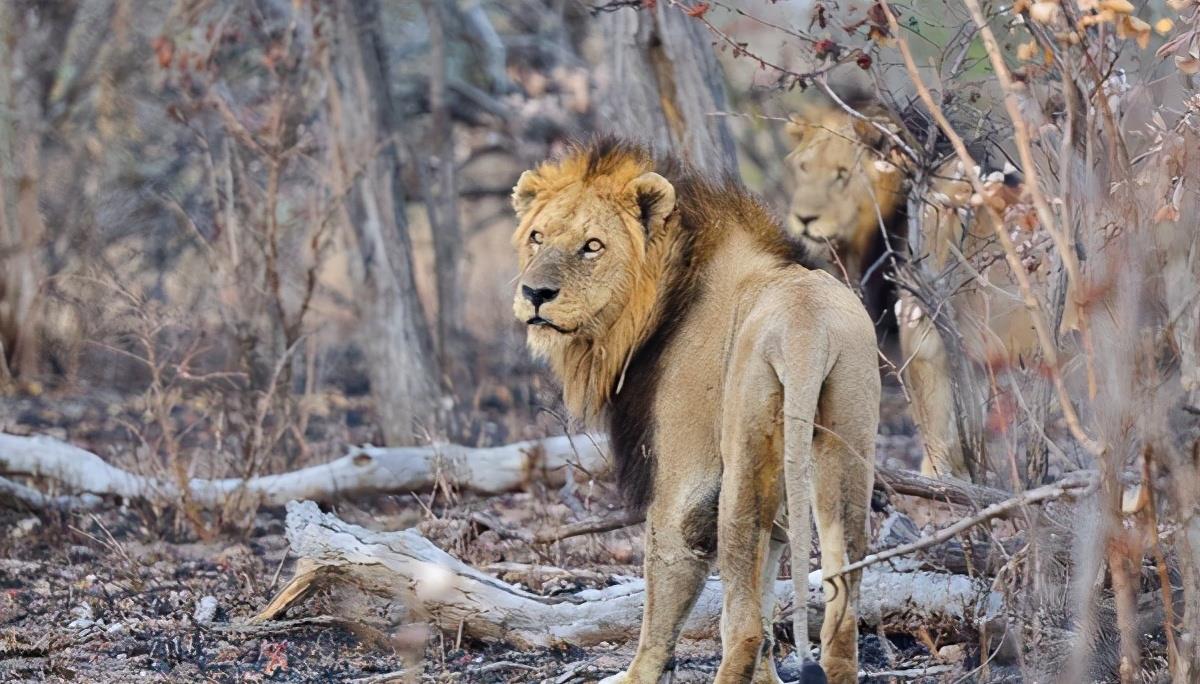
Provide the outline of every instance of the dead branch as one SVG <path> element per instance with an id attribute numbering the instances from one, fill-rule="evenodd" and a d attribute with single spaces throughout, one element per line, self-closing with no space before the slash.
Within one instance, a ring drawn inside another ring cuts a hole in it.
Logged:
<path id="1" fill-rule="evenodd" d="M 67 495 L 55 496 L 46 495 L 28 486 L 0 477 L 0 506 L 37 511 L 69 511 L 92 510 L 98 507 L 102 502 L 101 498 L 90 495 L 72 496 Z"/>
<path id="2" fill-rule="evenodd" d="M 644 516 L 634 515 L 626 515 L 617 517 L 591 519 L 564 525 L 552 531 L 541 532 L 534 536 L 533 541 L 537 544 L 549 544 L 569 538 L 589 534 L 597 534 L 612 531 L 639 524 L 644 522 Z"/>
<path id="3" fill-rule="evenodd" d="M 1045 318 L 1043 308 L 1034 293 L 1027 274 L 1004 226 L 1004 221 L 991 206 L 985 203 L 981 208 L 990 213 L 997 241 L 1018 284 L 1024 306 L 1028 311 L 1056 391 L 1064 418 L 1073 437 L 1095 456 L 1103 455 L 1105 446 L 1088 435 L 1082 426 L 1059 368 L 1057 349 Z M 880 5 L 884 10 L 890 29 L 895 37 L 907 71 L 923 103 L 951 143 L 958 157 L 966 169 L 974 169 L 977 165 L 961 137 L 950 124 L 941 108 L 932 96 L 922 77 L 907 43 L 903 37 L 897 21 L 887 1 L 881 0 Z M 982 180 L 976 173 L 966 173 L 967 178 L 976 194 L 986 195 Z M 1039 220 L 1044 220 L 1039 210 Z"/>
<path id="4" fill-rule="evenodd" d="M 603 473 L 608 465 L 605 437 L 573 434 L 480 449 L 444 443 L 417 447 L 355 446 L 337 460 L 285 473 L 247 478 L 191 479 L 187 484 L 188 501 L 203 508 L 217 508 L 233 496 L 258 497 L 262 504 L 281 506 L 292 500 L 332 501 L 367 496 L 429 490 L 441 479 L 455 487 L 486 495 L 518 490 L 536 478 L 560 485 L 569 466 L 591 475 Z M 140 499 L 169 504 L 181 500 L 180 485 L 174 481 L 136 474 L 109 464 L 96 454 L 49 437 L 0 434 L 0 475 L 49 479 L 77 495 L 79 505 L 87 503 L 86 495 Z M 993 506 L 1009 499 L 1007 492 L 950 478 L 933 479 L 902 469 L 877 465 L 876 490 L 977 508 Z M 533 536 L 529 541 L 545 545 L 574 536 L 611 531 L 643 522 L 639 515 L 581 521 Z M 36 503 L 33 508 L 77 507 L 61 499 L 51 506 L 44 495 L 30 496 L 36 490 L 13 482 L 14 487 L 0 486 L 0 493 L 14 492 L 12 497 Z M 478 517 L 478 523 L 493 529 L 491 521 Z M 1006 509 L 997 515 L 1005 517 L 1016 509 Z"/>
<path id="5" fill-rule="evenodd" d="M 913 542 L 868 555 L 861 560 L 850 564 L 841 570 L 838 575 L 849 573 L 900 556 L 905 555 L 946 542 L 974 526 L 998 517 L 1004 516 L 1025 506 L 1057 499 L 1077 490 L 1090 488 L 1097 482 L 1093 473 L 1083 473 L 1065 478 L 1055 483 L 1027 491 L 1001 502 L 989 506 L 977 513 Z"/>
<path id="6" fill-rule="evenodd" d="M 346 523 L 334 515 L 322 513 L 312 501 L 288 503 L 287 531 L 292 550 L 300 557 L 295 576 L 254 619 L 273 620 L 317 588 L 333 583 L 348 584 L 373 594 L 401 600 L 415 613 L 427 617 L 443 629 L 486 640 L 503 640 L 520 647 L 544 647 L 565 643 L 582 646 L 634 638 L 640 626 L 645 583 L 636 580 L 565 596 L 540 596 L 496 579 L 438 549 L 416 531 L 376 532 Z M 902 630 L 909 620 L 961 625 L 999 616 L 1001 597 L 970 577 L 924 572 L 899 572 L 870 568 L 863 573 L 860 615 L 864 623 Z M 720 579 L 709 578 L 683 631 L 691 637 L 711 637 L 717 634 L 722 594 Z M 821 572 L 810 573 L 806 602 L 810 631 L 818 633 L 824 611 Z M 793 597 L 791 580 L 776 581 L 776 591 L 782 605 L 775 619 L 786 620 Z"/>
<path id="7" fill-rule="evenodd" d="M 334 461 L 286 473 L 248 478 L 192 479 L 186 484 L 189 501 L 204 508 L 217 508 L 233 495 L 257 496 L 263 504 L 280 506 L 294 499 L 334 500 L 363 495 L 429 490 L 441 479 L 457 487 L 487 495 L 519 489 L 535 477 L 562 478 L 565 467 L 578 466 L 589 472 L 604 470 L 605 456 L 601 441 L 560 436 L 538 441 L 528 441 L 490 448 L 471 448 L 448 444 L 417 447 L 352 447 L 346 455 Z M 177 482 L 135 474 L 109 464 L 94 453 L 46 436 L 28 437 L 0 434 L 0 474 L 49 479 L 76 493 L 173 503 L 180 501 L 182 492 Z"/>

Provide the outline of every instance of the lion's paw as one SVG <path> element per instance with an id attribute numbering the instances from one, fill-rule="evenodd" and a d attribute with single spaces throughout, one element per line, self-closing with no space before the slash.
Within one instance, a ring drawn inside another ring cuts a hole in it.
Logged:
<path id="1" fill-rule="evenodd" d="M 628 673 L 623 671 L 605 678 L 599 681 L 597 684 L 626 684 L 628 681 Z"/>

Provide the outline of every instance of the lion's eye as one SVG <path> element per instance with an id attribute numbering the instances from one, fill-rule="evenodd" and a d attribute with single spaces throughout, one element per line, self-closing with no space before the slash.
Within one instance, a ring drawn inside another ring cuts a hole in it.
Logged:
<path id="1" fill-rule="evenodd" d="M 604 244 L 599 240 L 594 238 L 588 240 L 584 245 L 581 252 L 585 258 L 595 258 L 604 248 Z"/>
<path id="2" fill-rule="evenodd" d="M 543 234 L 539 231 L 532 231 L 529 236 L 529 243 L 533 245 L 541 245 L 543 241 Z"/>

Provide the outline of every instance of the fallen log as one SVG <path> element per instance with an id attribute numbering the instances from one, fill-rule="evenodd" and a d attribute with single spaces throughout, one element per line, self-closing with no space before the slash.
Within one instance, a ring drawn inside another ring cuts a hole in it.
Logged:
<path id="1" fill-rule="evenodd" d="M 247 478 L 193 479 L 187 484 L 190 503 L 206 508 L 220 507 L 232 496 L 250 496 L 267 505 L 281 506 L 292 500 L 336 501 L 361 496 L 427 491 L 440 480 L 460 489 L 487 495 L 519 490 L 537 478 L 552 484 L 563 483 L 568 465 L 588 476 L 602 475 L 609 466 L 606 437 L 582 434 L 557 436 L 494 447 L 475 448 L 449 444 L 408 447 L 355 446 L 337 460 L 285 473 Z M 133 473 L 110 464 L 91 452 L 47 436 L 17 436 L 0 433 L 0 474 L 47 479 L 76 494 L 142 499 L 167 504 L 181 500 L 179 485 L 173 481 Z M 877 466 L 875 488 L 884 492 L 909 495 L 975 508 L 998 504 L 1010 498 L 1011 493 L 950 478 L 938 480 L 897 468 Z M 18 490 L 27 506 L 42 502 L 26 487 Z M 631 516 L 612 522 L 612 529 L 642 521 Z M 590 532 L 588 522 L 578 531 L 570 531 L 558 538 Z M 538 538 L 542 543 L 553 541 L 557 533 L 549 532 Z M 1019 513 L 1019 508 L 1005 512 L 1005 516 Z M 60 500 L 61 506 L 72 507 L 66 500 Z M 17 487 L 8 487 L 16 498 Z"/>
<path id="2" fill-rule="evenodd" d="M 313 502 L 292 502 L 287 505 L 287 534 L 292 552 L 299 556 L 295 575 L 254 620 L 273 620 L 317 588 L 333 583 L 348 584 L 373 594 L 402 601 L 412 612 L 445 630 L 481 639 L 505 641 L 519 647 L 543 647 L 564 643 L 585 646 L 605 641 L 624 641 L 637 636 L 644 598 L 644 582 L 639 579 L 565 596 L 540 596 L 494 578 L 446 554 L 414 530 L 376 533 L 321 512 Z M 863 571 L 860 616 L 865 625 L 892 629 L 975 626 L 1000 616 L 1002 597 L 977 581 L 964 576 L 919 571 L 900 572 L 872 566 Z M 717 634 L 721 600 L 721 580 L 709 578 L 683 632 L 693 638 L 711 638 Z M 810 574 L 806 607 L 811 634 L 819 634 L 823 603 L 820 570 Z M 790 579 L 775 583 L 779 604 L 776 621 L 788 619 L 793 597 Z"/>
<path id="3" fill-rule="evenodd" d="M 0 506 L 21 510 L 44 511 L 83 511 L 96 509 L 104 502 L 101 498 L 87 494 L 76 496 L 67 495 L 50 496 L 28 486 L 0 477 Z"/>
<path id="4" fill-rule="evenodd" d="M 286 473 L 249 478 L 193 479 L 187 484 L 190 502 L 205 508 L 221 507 L 233 495 L 258 497 L 263 504 L 282 506 L 288 501 L 302 499 L 325 501 L 364 495 L 430 490 L 440 479 L 458 488 L 484 494 L 493 494 L 520 489 L 534 479 L 562 482 L 568 465 L 589 473 L 606 469 L 604 441 L 577 434 L 487 448 L 473 448 L 443 443 L 419 447 L 392 447 L 356 446 L 340 459 Z M 181 488 L 172 481 L 135 474 L 112 465 L 91 452 L 49 437 L 0 434 L 0 474 L 50 479 L 71 492 L 170 503 L 180 501 Z M 32 495 L 29 487 L 8 487 L 28 505 L 49 502 Z"/>

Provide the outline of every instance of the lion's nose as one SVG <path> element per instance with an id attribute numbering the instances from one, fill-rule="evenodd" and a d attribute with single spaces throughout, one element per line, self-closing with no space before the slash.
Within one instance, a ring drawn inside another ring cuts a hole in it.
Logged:
<path id="1" fill-rule="evenodd" d="M 522 292 L 525 298 L 531 302 L 535 309 L 544 303 L 553 300 L 559 294 L 559 289 L 553 288 L 532 288 L 526 285 L 522 285 Z"/>
<path id="2" fill-rule="evenodd" d="M 807 228 L 811 222 L 815 221 L 819 217 L 814 215 L 804 215 L 796 214 L 795 217 L 798 222 L 804 227 Z"/>

